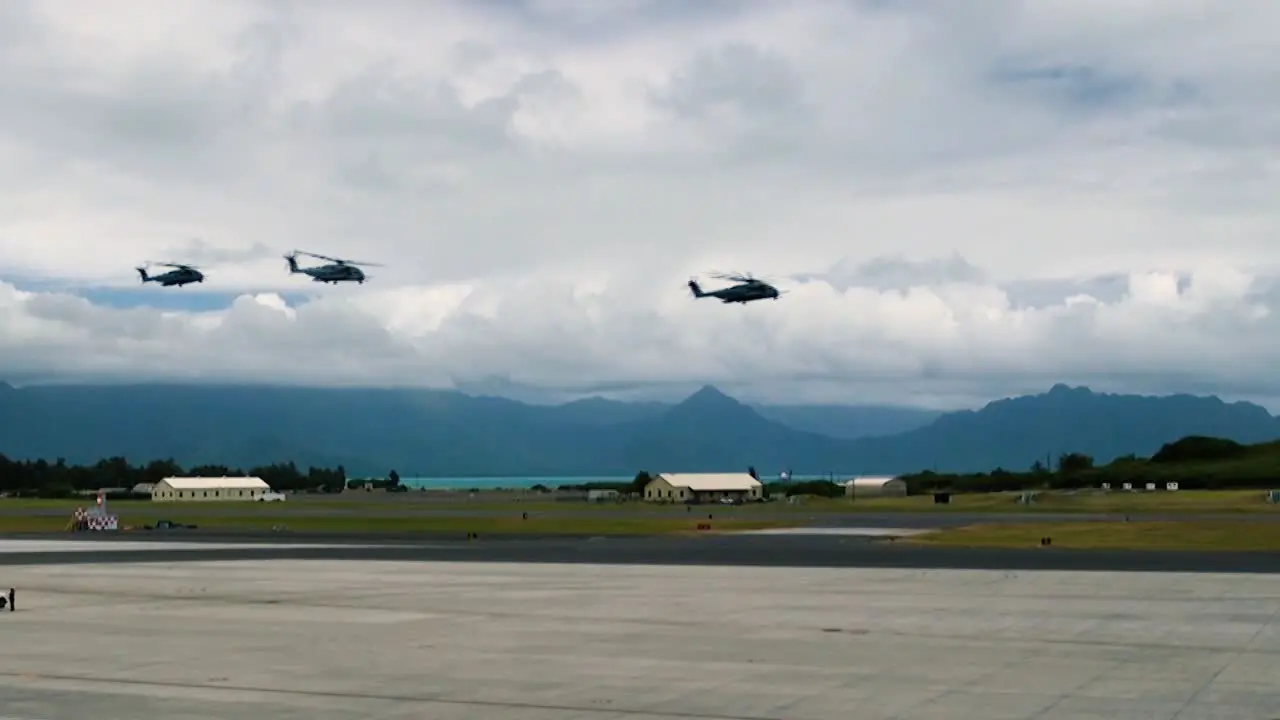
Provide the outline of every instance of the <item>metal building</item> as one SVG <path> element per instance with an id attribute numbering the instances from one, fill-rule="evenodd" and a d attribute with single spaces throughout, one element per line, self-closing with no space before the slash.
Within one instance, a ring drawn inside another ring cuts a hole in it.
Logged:
<path id="1" fill-rule="evenodd" d="M 616 501 L 620 499 L 620 494 L 618 490 L 608 489 L 593 489 L 586 492 L 586 500 L 589 502 L 597 502 Z"/>
<path id="2" fill-rule="evenodd" d="M 891 476 L 854 477 L 844 483 L 847 496 L 851 498 L 896 497 L 903 497 L 907 495 L 907 487 L 905 481 Z"/>
<path id="3" fill-rule="evenodd" d="M 185 478 L 169 477 L 156 483 L 151 492 L 151 499 L 158 502 L 239 501 L 257 501 L 271 491 L 270 485 L 258 477 L 197 477 Z"/>

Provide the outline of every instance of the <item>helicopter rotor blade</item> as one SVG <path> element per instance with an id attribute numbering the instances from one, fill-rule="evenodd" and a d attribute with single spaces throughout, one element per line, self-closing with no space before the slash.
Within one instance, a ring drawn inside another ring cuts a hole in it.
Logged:
<path id="1" fill-rule="evenodd" d="M 198 270 L 199 267 L 191 264 L 185 263 L 164 262 L 158 261 L 150 260 L 145 263 L 146 266 L 152 266 L 167 267 L 177 269 L 187 269 Z"/>
<path id="2" fill-rule="evenodd" d="M 343 259 L 304 251 L 294 251 L 298 254 L 305 255 L 314 258 L 343 265 L 381 267 L 379 263 L 364 262 L 347 259 Z"/>
<path id="3" fill-rule="evenodd" d="M 296 255 L 303 255 L 317 259 L 332 262 L 341 263 L 345 262 L 340 259 L 306 251 L 295 250 L 293 254 Z"/>
<path id="4" fill-rule="evenodd" d="M 752 273 L 748 272 L 716 272 L 708 274 L 719 279 L 728 280 L 739 282 L 749 282 L 756 279 Z"/>
<path id="5" fill-rule="evenodd" d="M 739 273 L 728 273 L 724 274 L 717 274 L 713 276 L 719 279 L 739 283 L 760 283 L 765 281 L 749 273 L 737 274 Z"/>

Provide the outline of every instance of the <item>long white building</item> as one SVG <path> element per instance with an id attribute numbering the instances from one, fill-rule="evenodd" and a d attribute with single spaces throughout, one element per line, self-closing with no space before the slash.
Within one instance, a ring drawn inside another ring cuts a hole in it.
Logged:
<path id="1" fill-rule="evenodd" d="M 763 495 L 763 483 L 746 473 L 696 474 L 683 474 L 663 473 L 653 477 L 644 489 L 645 500 L 652 502 L 683 502 L 706 503 L 729 499 L 740 502 L 761 500 Z"/>
<path id="2" fill-rule="evenodd" d="M 155 484 L 151 491 L 151 500 L 158 502 L 241 501 L 258 501 L 271 491 L 270 485 L 258 477 L 169 477 Z"/>

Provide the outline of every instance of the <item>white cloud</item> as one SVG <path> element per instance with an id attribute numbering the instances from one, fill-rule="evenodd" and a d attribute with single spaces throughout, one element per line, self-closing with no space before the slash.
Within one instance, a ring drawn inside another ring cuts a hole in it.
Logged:
<path id="1" fill-rule="evenodd" d="M 602 12 L 595 2 L 312 3 L 146 0 L 89 7 L 69 0 L 27 0 L 0 9 L 0 275 L 25 286 L 127 290 L 142 260 L 194 261 L 207 268 L 208 283 L 154 293 L 241 293 L 222 311 L 118 310 L 61 292 L 28 293 L 0 284 L 0 379 L 208 377 L 329 383 L 444 384 L 493 378 L 554 387 L 622 387 L 714 381 L 755 397 L 958 403 L 1070 381 L 1116 390 L 1220 392 L 1232 396 L 1280 398 L 1269 371 L 1280 357 L 1272 280 L 1280 270 L 1275 194 L 1280 187 L 1280 87 L 1272 67 L 1280 10 L 1272 2 L 688 3 L 637 0 Z M 792 280 L 784 300 L 734 308 L 686 297 L 682 281 L 710 269 L 743 269 Z M 386 263 L 365 287 L 320 287 L 286 274 L 280 254 L 295 247 Z M 320 298 L 290 309 L 279 294 L 303 290 Z"/>

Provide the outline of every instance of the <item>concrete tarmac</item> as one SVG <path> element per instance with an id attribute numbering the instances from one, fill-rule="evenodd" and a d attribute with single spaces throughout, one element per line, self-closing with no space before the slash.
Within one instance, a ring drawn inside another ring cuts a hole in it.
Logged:
<path id="1" fill-rule="evenodd" d="M 0 541 L 0 566 L 234 560 L 330 560 L 625 565 L 846 568 L 955 569 L 1280 574 L 1280 553 L 1077 550 L 1033 547 L 1024 549 L 978 549 L 917 546 L 864 537 L 728 535 L 665 537 L 534 538 L 492 537 L 470 542 L 456 539 L 388 538 L 368 535 L 346 536 L 314 534 L 156 534 L 131 533 L 118 535 L 79 534 L 61 551 L 47 539 L 39 540 L 40 546 L 24 550 L 20 540 Z M 147 542 L 156 543 L 156 550 L 145 549 Z"/>
<path id="2" fill-rule="evenodd" d="M 0 714 L 8 720 L 266 719 L 541 720 L 1084 720 L 1261 720 L 1280 716 L 1280 576 L 723 567 L 562 564 L 239 560 L 222 562 L 3 567 L 0 577 L 19 588 L 17 612 L 0 614 Z"/>

